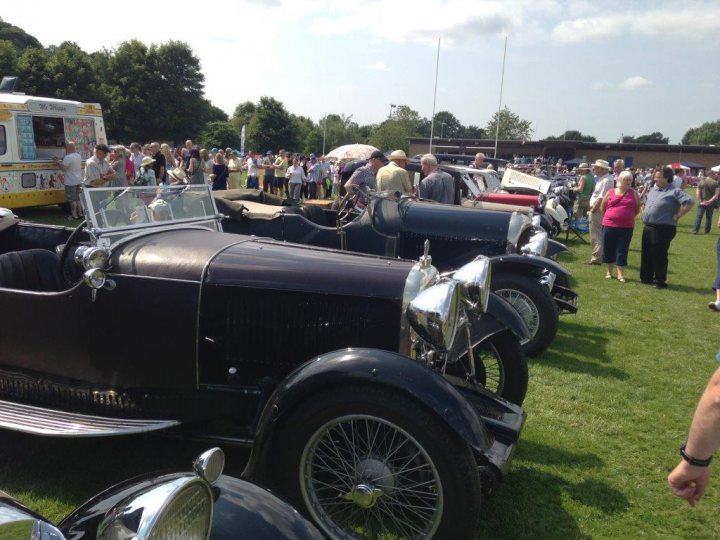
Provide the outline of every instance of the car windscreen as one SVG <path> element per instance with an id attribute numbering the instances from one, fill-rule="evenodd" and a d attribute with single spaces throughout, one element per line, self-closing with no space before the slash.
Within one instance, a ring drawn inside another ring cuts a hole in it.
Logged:
<path id="1" fill-rule="evenodd" d="M 125 237 L 144 229 L 164 228 L 193 224 L 220 231 L 219 216 L 209 186 L 201 185 L 171 185 L 169 186 L 155 186 L 106 188 L 98 187 L 83 189 L 83 201 L 90 230 L 98 239 L 100 244 L 111 245 Z"/>

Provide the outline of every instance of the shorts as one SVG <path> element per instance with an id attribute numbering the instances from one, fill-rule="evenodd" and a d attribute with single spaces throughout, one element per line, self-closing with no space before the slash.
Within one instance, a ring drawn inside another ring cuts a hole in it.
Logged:
<path id="1" fill-rule="evenodd" d="M 80 184 L 76 185 L 71 186 L 65 185 L 65 194 L 67 202 L 75 202 L 79 201 L 80 195 L 81 185 Z"/>

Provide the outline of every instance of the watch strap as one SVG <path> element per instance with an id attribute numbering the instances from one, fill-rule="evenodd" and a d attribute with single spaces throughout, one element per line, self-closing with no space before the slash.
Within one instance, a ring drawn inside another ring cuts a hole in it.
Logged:
<path id="1" fill-rule="evenodd" d="M 691 456 L 687 454 L 685 450 L 687 444 L 683 444 L 680 448 L 680 454 L 681 458 L 691 465 L 698 467 L 708 467 L 714 457 L 712 456 L 706 459 L 699 459 Z"/>

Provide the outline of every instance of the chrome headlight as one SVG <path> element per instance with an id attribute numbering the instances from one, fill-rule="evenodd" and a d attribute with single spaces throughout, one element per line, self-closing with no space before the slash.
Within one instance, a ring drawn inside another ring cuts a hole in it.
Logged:
<path id="1" fill-rule="evenodd" d="M 541 230 L 536 232 L 531 236 L 526 244 L 521 247 L 521 253 L 526 254 L 539 256 L 543 256 L 546 254 L 548 246 L 548 234 L 543 230 Z"/>
<path id="2" fill-rule="evenodd" d="M 213 498 L 209 485 L 198 477 L 188 476 L 174 479 L 152 487 L 146 491 L 121 502 L 108 513 L 98 528 L 97 540 L 168 540 L 178 538 L 190 540 L 206 540 L 209 536 L 212 524 L 213 508 Z"/>
<path id="3" fill-rule="evenodd" d="M 95 290 L 102 288 L 105 284 L 106 280 L 106 274 L 104 270 L 98 269 L 91 269 L 86 271 L 83 275 L 83 280 L 86 285 L 92 289 Z"/>
<path id="4" fill-rule="evenodd" d="M 197 475 L 212 485 L 219 477 L 223 471 L 225 463 L 225 455 L 221 448 L 213 448 L 208 450 L 195 459 L 193 463 L 193 469 Z"/>
<path id="5" fill-rule="evenodd" d="M 508 225 L 507 240 L 515 249 L 522 233 L 525 229 L 530 220 L 527 216 L 518 212 L 513 212 Z"/>
<path id="6" fill-rule="evenodd" d="M 481 256 L 462 267 L 454 273 L 453 277 L 461 286 L 461 298 L 467 307 L 471 309 L 478 309 L 483 312 L 486 311 L 489 298 L 491 275 L 491 265 L 490 261 L 487 257 Z"/>
<path id="7" fill-rule="evenodd" d="M 543 224 L 541 215 L 537 214 L 536 214 L 532 216 L 531 220 L 532 224 L 536 229 L 540 229 L 544 227 L 541 225 Z"/>
<path id="8" fill-rule="evenodd" d="M 407 310 L 408 319 L 413 328 L 421 338 L 440 351 L 446 351 L 452 346 L 458 326 L 460 310 L 460 284 L 451 278 L 426 289 L 418 294 L 410 303 Z"/>
<path id="9" fill-rule="evenodd" d="M 87 246 L 79 246 L 75 252 L 74 257 L 77 264 L 81 264 L 86 270 L 99 268 L 100 269 L 105 268 L 109 259 L 109 252 L 102 248 Z"/>

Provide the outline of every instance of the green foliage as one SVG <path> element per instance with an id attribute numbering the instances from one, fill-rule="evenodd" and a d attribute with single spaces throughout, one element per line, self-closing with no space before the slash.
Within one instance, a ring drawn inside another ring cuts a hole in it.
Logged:
<path id="1" fill-rule="evenodd" d="M 433 136 L 438 136 L 442 138 L 460 138 L 464 133 L 464 127 L 458 119 L 451 113 L 447 111 L 441 111 L 435 114 L 434 129 Z"/>
<path id="2" fill-rule="evenodd" d="M 17 64 L 19 55 L 17 50 L 13 43 L 7 40 L 0 40 L 0 78 L 3 76 L 11 76 L 17 74 Z"/>
<path id="3" fill-rule="evenodd" d="M 100 83 L 91 57 L 76 44 L 72 42 L 63 42 L 59 47 L 50 47 L 46 67 L 50 85 L 54 88 L 54 97 L 75 100 L 83 102 L 96 102 L 100 100 Z"/>
<path id="4" fill-rule="evenodd" d="M 20 53 L 26 49 L 31 48 L 42 48 L 42 44 L 33 36 L 27 33 L 23 30 L 9 23 L 5 22 L 0 17 L 0 40 L 6 40 L 12 43 Z"/>
<path id="5" fill-rule="evenodd" d="M 592 136 L 584 135 L 579 131 L 575 130 L 566 130 L 562 135 L 556 136 L 549 136 L 544 140 L 563 140 L 574 141 L 593 142 L 597 142 L 596 138 Z"/>
<path id="6" fill-rule="evenodd" d="M 653 133 L 636 137 L 630 136 L 623 136 L 622 141 L 624 143 L 646 143 L 665 144 L 669 144 L 669 138 L 663 136 L 662 132 L 653 132 Z"/>
<path id="7" fill-rule="evenodd" d="M 230 121 L 232 122 L 239 131 L 245 126 L 249 125 L 256 110 L 256 105 L 249 101 L 245 101 L 237 106 Z"/>
<path id="8" fill-rule="evenodd" d="M 401 149 L 407 153 L 409 151 L 409 147 L 407 139 L 408 135 L 404 127 L 400 124 L 390 120 L 381 124 L 372 130 L 368 139 L 369 144 L 384 151 L 391 150 Z"/>
<path id="9" fill-rule="evenodd" d="M 489 137 L 495 138 L 498 123 L 499 125 L 498 138 L 504 140 L 512 140 L 529 139 L 533 132 L 530 121 L 523 120 L 506 106 L 500 111 L 495 113 L 492 118 L 488 123 L 485 130 Z"/>
<path id="10" fill-rule="evenodd" d="M 239 148 L 241 141 L 240 133 L 232 123 L 228 121 L 210 121 L 205 126 L 199 137 L 200 145 L 206 148 Z"/>
<path id="11" fill-rule="evenodd" d="M 704 123 L 699 127 L 689 129 L 683 137 L 682 140 L 682 144 L 699 145 L 713 145 L 720 146 L 720 120 Z"/>
<path id="12" fill-rule="evenodd" d="M 270 150 L 276 150 L 280 148 L 292 148 L 296 141 L 296 133 L 290 116 L 281 102 L 271 97 L 264 96 L 260 99 L 246 132 L 248 144 L 245 148 L 263 152 Z"/>
<path id="13" fill-rule="evenodd" d="M 17 61 L 17 70 L 19 78 L 17 90 L 32 95 L 47 97 L 55 97 L 55 88 L 52 86 L 50 74 L 47 68 L 49 57 L 47 50 L 40 48 L 26 48 Z"/>

